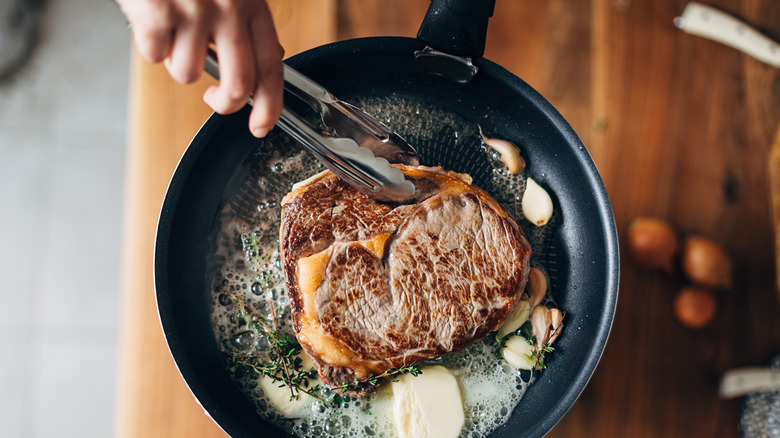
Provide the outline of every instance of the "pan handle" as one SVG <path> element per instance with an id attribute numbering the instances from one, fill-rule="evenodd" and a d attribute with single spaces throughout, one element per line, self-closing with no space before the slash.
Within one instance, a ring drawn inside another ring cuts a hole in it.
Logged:
<path id="1" fill-rule="evenodd" d="M 484 53 L 488 21 L 494 12 L 495 0 L 432 0 L 429 8 L 418 32 L 417 38 L 436 50 L 452 55 L 473 58 L 481 57 Z"/>

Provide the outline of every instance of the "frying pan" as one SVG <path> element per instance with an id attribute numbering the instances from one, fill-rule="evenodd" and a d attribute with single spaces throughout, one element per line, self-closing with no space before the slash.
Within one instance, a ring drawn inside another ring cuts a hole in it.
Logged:
<path id="1" fill-rule="evenodd" d="M 454 115 L 424 129 L 431 132 L 407 132 L 404 120 L 393 118 L 389 109 L 387 123 L 418 148 L 423 165 L 435 165 L 472 174 L 476 185 L 491 191 L 497 183 L 485 153 L 474 153 L 480 145 L 475 133 L 478 125 L 489 135 L 518 143 L 528 164 L 527 173 L 552 193 L 556 224 L 545 241 L 545 263 L 550 270 L 550 283 L 558 306 L 567 312 L 565 329 L 556 343 L 556 351 L 540 378 L 531 386 L 507 422 L 491 433 L 493 437 L 543 436 L 561 419 L 583 390 L 595 368 L 605 346 L 612 322 L 617 298 L 619 263 L 616 228 L 608 198 L 597 170 L 584 145 L 561 115 L 533 88 L 500 66 L 481 57 L 488 18 L 492 13 L 492 2 L 434 0 L 416 39 L 392 37 L 360 38 L 322 46 L 287 59 L 289 65 L 318 82 L 343 100 L 357 102 L 388 99 L 434 109 Z M 253 405 L 232 379 L 224 363 L 211 323 L 211 259 L 214 253 L 214 230 L 219 224 L 219 212 L 237 179 L 246 173 L 247 158 L 261 148 L 274 148 L 266 141 L 257 140 L 247 131 L 248 108 L 231 115 L 212 115 L 193 138 L 174 173 L 160 213 L 155 250 L 155 284 L 159 315 L 170 351 L 182 375 L 197 400 L 222 429 L 233 437 L 283 436 L 282 432 L 261 418 Z M 436 58 L 416 60 L 414 55 L 428 46 L 471 60 L 478 71 L 471 79 L 469 60 Z M 523 229 L 534 228 L 525 221 Z"/>

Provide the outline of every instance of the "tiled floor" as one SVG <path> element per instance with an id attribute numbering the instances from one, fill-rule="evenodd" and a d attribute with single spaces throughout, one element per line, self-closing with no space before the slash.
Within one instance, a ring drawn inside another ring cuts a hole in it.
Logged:
<path id="1" fill-rule="evenodd" d="M 0 437 L 108 437 L 113 435 L 119 293 L 118 276 L 125 151 L 127 92 L 130 36 L 121 13 L 111 0 L 49 0 L 43 18 L 41 43 L 27 68 L 10 84 L 0 84 L 0 255 Z"/>

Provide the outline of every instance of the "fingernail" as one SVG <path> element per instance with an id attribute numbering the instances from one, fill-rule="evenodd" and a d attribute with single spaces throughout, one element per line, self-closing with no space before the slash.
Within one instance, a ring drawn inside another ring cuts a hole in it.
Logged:
<path id="1" fill-rule="evenodd" d="M 258 137 L 256 138 L 261 138 L 265 137 L 268 131 L 265 129 L 261 128 L 257 128 L 252 131 L 253 136 Z"/>

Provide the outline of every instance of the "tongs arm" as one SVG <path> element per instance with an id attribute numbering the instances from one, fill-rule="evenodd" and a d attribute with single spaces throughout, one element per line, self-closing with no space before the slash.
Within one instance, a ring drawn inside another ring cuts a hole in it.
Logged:
<path id="1" fill-rule="evenodd" d="M 414 198 L 414 185 L 404 178 L 403 173 L 398 169 L 391 167 L 386 159 L 375 157 L 371 150 L 361 147 L 356 139 L 347 136 L 337 137 L 328 132 L 318 129 L 285 104 L 279 121 L 278 126 L 305 147 L 332 172 L 360 191 L 379 200 L 393 202 L 404 202 Z M 332 108 L 340 103 L 335 97 L 322 87 L 288 66 L 284 64 L 285 89 L 302 99 L 322 116 L 324 121 L 327 115 L 333 113 Z M 216 53 L 209 49 L 204 70 L 218 81 L 219 73 Z M 249 105 L 253 103 L 250 96 Z"/>

